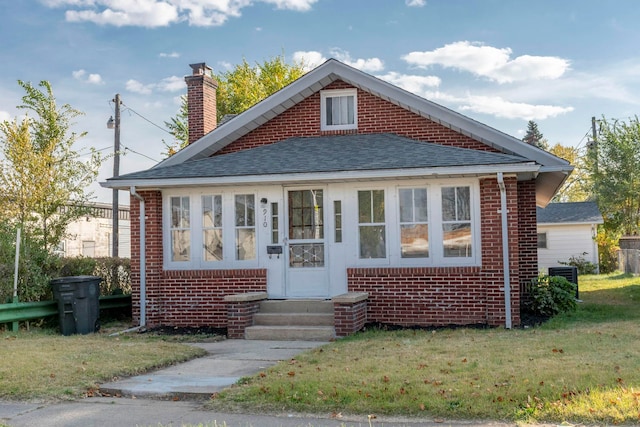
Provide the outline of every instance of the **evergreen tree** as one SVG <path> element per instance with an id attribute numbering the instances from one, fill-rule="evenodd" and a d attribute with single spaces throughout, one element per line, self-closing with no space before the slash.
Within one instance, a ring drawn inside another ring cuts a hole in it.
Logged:
<path id="1" fill-rule="evenodd" d="M 537 123 L 532 120 L 530 120 L 527 125 L 527 130 L 525 135 L 522 140 L 527 143 L 535 146 L 542 149 L 547 150 L 548 148 L 548 140 L 544 139 L 543 134 L 539 131 Z"/>

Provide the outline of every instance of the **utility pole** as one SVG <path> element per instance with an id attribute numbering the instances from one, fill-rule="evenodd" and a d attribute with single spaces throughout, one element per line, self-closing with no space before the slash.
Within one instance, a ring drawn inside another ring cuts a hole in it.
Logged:
<path id="1" fill-rule="evenodd" d="M 594 170 L 597 176 L 599 167 L 598 154 L 597 132 L 596 127 L 596 120 L 595 116 L 592 116 L 591 125 L 592 123 L 592 141 L 590 147 L 593 151 L 594 159 Z M 596 196 L 597 198 L 597 193 Z"/>
<path id="2" fill-rule="evenodd" d="M 119 177 L 119 166 L 120 160 L 119 156 L 120 150 L 120 108 L 121 102 L 119 94 L 116 94 L 114 99 L 115 105 L 115 121 L 111 117 L 107 123 L 107 127 L 114 130 L 114 152 L 113 177 Z M 112 204 L 112 257 L 119 257 L 119 190 L 115 188 L 113 189 Z"/>

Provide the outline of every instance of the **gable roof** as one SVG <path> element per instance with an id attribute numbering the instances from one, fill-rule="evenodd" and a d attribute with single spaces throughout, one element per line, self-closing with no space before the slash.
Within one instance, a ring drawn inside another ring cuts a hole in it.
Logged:
<path id="1" fill-rule="evenodd" d="M 245 177 L 242 182 L 247 182 L 247 177 L 254 176 L 258 181 L 283 179 L 282 175 L 311 174 L 321 174 L 342 172 L 355 174 L 366 171 L 397 171 L 399 176 L 412 174 L 409 170 L 425 175 L 441 172 L 443 168 L 462 167 L 474 167 L 475 173 L 479 173 L 478 167 L 484 166 L 485 173 L 494 172 L 498 166 L 501 171 L 508 165 L 516 172 L 535 172 L 540 166 L 520 156 L 453 147 L 418 141 L 392 134 L 357 134 L 315 137 L 297 137 L 247 150 L 195 160 L 120 176 L 117 181 L 159 180 L 172 179 L 174 186 L 179 179 L 191 182 L 193 178 L 209 179 L 211 183 L 220 182 L 220 178 L 227 178 L 227 183 L 233 183 L 233 177 Z"/>
<path id="2" fill-rule="evenodd" d="M 503 153 L 522 157 L 540 165 L 536 178 L 536 196 L 538 205 L 543 206 L 547 204 L 564 181 L 573 168 L 568 162 L 540 149 L 474 120 L 347 65 L 334 59 L 329 59 L 324 63 L 269 97 L 256 104 L 244 112 L 221 125 L 197 141 L 156 165 L 153 169 L 159 169 L 210 157 L 228 145 L 337 80 L 343 81 L 359 89 L 381 98 L 412 112 L 492 147 Z M 113 186 L 107 182 L 104 186 Z"/>
<path id="3" fill-rule="evenodd" d="M 538 224 L 576 224 L 580 223 L 597 224 L 603 224 L 603 219 L 596 202 L 571 202 L 569 203 L 550 203 L 544 208 L 537 208 L 537 220 Z"/>

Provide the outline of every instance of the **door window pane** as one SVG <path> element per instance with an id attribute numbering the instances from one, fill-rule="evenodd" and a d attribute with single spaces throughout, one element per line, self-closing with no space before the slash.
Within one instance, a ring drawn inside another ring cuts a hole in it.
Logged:
<path id="1" fill-rule="evenodd" d="M 317 189 L 315 190 L 297 190 L 288 192 L 289 224 L 288 234 L 290 239 L 314 239 L 318 240 L 324 238 L 324 225 L 323 220 L 324 216 L 323 189 Z"/>

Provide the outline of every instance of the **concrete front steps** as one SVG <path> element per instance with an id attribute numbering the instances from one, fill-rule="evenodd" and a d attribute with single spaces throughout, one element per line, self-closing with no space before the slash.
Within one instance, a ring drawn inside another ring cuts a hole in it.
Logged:
<path id="1" fill-rule="evenodd" d="M 259 312 L 254 315 L 254 325 L 245 329 L 245 339 L 252 340 L 284 340 L 328 341 L 335 338 L 334 316 L 333 305 L 332 301 L 318 300 L 265 300 L 260 303 Z"/>

